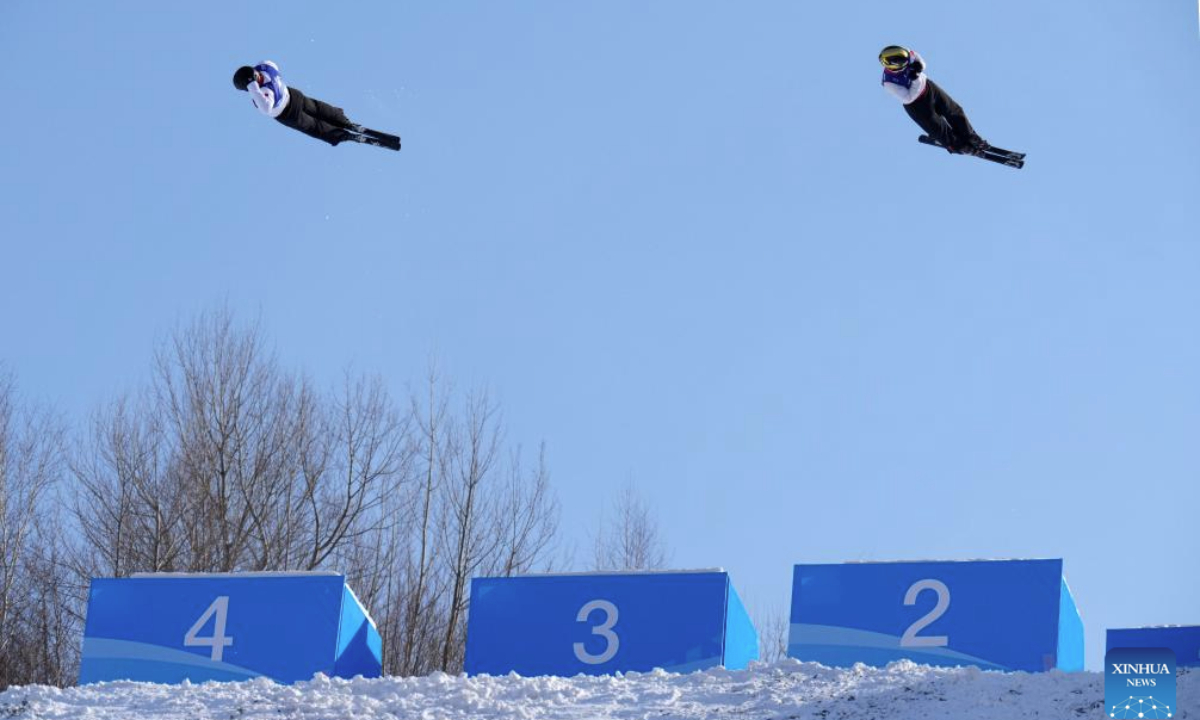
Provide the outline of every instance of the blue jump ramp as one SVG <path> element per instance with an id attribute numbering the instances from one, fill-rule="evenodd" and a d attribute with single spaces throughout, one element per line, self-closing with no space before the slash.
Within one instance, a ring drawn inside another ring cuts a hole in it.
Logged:
<path id="1" fill-rule="evenodd" d="M 467 674 L 541 676 L 599 675 L 659 668 L 673 672 L 688 672 L 721 666 L 739 670 L 758 657 L 757 633 L 726 572 L 717 570 L 528 575 L 508 578 L 476 578 L 472 581 L 465 666 Z"/>
<path id="2" fill-rule="evenodd" d="M 118 680 L 166 683 L 244 680 L 263 676 L 285 684 L 309 679 L 316 673 L 342 677 L 378 677 L 381 673 L 381 639 L 374 623 L 341 574 L 319 573 L 140 574 L 127 578 L 104 578 L 91 580 L 79 680 L 81 684 Z"/>
<path id="3" fill-rule="evenodd" d="M 1009 560 L 890 562 L 795 565 L 788 656 L 842 668 L 861 663 L 880 667 L 900 658 L 935 666 L 975 666 L 992 670 L 1037 672 L 1055 669 L 1080 672 L 1083 668 L 1083 623 L 1063 574 L 1061 559 Z"/>
<path id="4" fill-rule="evenodd" d="M 1119 648 L 1165 648 L 1174 652 L 1176 659 L 1176 667 L 1200 667 L 1200 625 L 1187 626 L 1170 625 L 1133 628 L 1109 628 L 1106 634 L 1106 652 Z"/>

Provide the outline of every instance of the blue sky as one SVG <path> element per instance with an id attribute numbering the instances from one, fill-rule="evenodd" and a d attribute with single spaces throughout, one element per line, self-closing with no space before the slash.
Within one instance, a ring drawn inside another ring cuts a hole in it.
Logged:
<path id="1" fill-rule="evenodd" d="M 384 374 L 400 393 L 434 355 L 459 386 L 487 384 L 503 404 L 511 439 L 532 446 L 544 439 L 567 525 L 581 541 L 622 484 L 632 479 L 655 507 L 677 567 L 726 566 L 750 607 L 786 606 L 793 563 L 869 559 L 1063 557 L 1088 630 L 1089 666 L 1099 667 L 1105 626 L 1200 622 L 1195 508 L 1200 507 L 1200 296 L 1195 204 L 1200 193 L 1197 6 L 1189 0 L 930 2 L 567 2 L 357 3 L 335 11 L 329 3 L 17 2 L 0 6 L 0 83 L 5 89 L 2 136 L 0 352 L 26 395 L 55 405 L 71 418 L 146 379 L 152 347 L 180 321 L 223 303 L 263 325 L 285 363 L 331 383 L 346 366 Z M 923 147 L 900 105 L 878 86 L 877 51 L 891 42 L 914 46 L 988 141 L 1030 154 L 1021 172 Z M 291 85 L 345 108 L 352 119 L 403 136 L 401 154 L 360 146 L 330 148 L 261 117 L 229 81 L 237 65 L 273 58 Z"/>

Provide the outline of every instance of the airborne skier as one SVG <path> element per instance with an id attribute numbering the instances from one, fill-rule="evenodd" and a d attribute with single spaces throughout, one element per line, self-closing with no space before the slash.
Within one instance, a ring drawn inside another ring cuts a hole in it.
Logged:
<path id="1" fill-rule="evenodd" d="M 951 153 L 972 155 L 1018 167 L 1023 165 L 1024 154 L 994 148 L 976 133 L 962 108 L 939 86 L 925 75 L 925 62 L 917 52 L 894 44 L 884 48 L 878 56 L 883 69 L 882 86 L 903 103 L 905 111 L 926 133 L 920 141 L 942 147 Z"/>
<path id="2" fill-rule="evenodd" d="M 341 142 L 352 141 L 400 150 L 400 137 L 366 128 L 349 120 L 342 109 L 308 96 L 283 81 L 278 67 L 274 62 L 265 61 L 255 66 L 241 66 L 233 75 L 233 84 L 239 90 L 249 92 L 256 108 L 264 114 L 291 128 L 335 146 Z"/>

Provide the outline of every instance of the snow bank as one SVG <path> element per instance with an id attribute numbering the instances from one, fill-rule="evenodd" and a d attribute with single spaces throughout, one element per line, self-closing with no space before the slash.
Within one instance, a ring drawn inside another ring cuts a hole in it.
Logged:
<path id="1" fill-rule="evenodd" d="M 660 672 L 610 677 L 538 678 L 431 675 L 427 677 L 342 680 L 319 677 L 289 687 L 262 680 L 234 683 L 173 686 L 119 682 L 63 690 L 41 686 L 15 687 L 0 694 L 0 719 L 175 720 L 210 718 L 253 720 L 379 719 L 414 718 L 433 720 L 508 718 L 747 718 L 853 720 L 969 718 L 983 720 L 1103 718 L 1103 676 L 1098 673 L 1005 674 L 968 668 L 938 669 L 900 661 L 880 670 L 863 666 L 845 670 L 788 660 L 771 665 L 756 664 L 746 671 L 717 670 L 683 675 Z M 1180 674 L 1178 719 L 1200 720 L 1200 673 Z"/>

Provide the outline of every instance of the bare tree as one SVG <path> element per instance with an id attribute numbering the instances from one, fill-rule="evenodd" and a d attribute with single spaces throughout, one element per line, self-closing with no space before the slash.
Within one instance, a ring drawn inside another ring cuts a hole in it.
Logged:
<path id="1" fill-rule="evenodd" d="M 613 508 L 613 514 L 607 523 L 601 517 L 601 524 L 594 543 L 592 567 L 597 570 L 652 570 L 665 568 L 667 561 L 667 552 L 665 544 L 660 535 L 657 522 L 648 506 L 643 500 L 632 482 L 627 482 L 623 488 Z"/>
<path id="2" fill-rule="evenodd" d="M 0 689 L 10 684 L 56 679 L 59 674 L 49 665 L 53 657 L 49 652 L 43 653 L 39 664 L 39 648 L 47 648 L 51 640 L 50 625 L 58 620 L 59 608 L 45 608 L 43 591 L 53 586 L 59 575 L 54 567 L 44 568 L 39 542 L 46 538 L 39 532 L 50 529 L 53 523 L 52 492 L 61 475 L 65 438 L 63 427 L 48 411 L 18 407 L 14 380 L 7 373 L 0 376 Z M 49 668 L 46 674 L 38 671 Z"/>
<path id="3" fill-rule="evenodd" d="M 275 361 L 265 353 L 259 329 L 241 330 L 230 312 L 223 310 L 202 315 L 156 354 L 156 376 L 153 389 L 176 447 L 177 463 L 190 511 L 183 520 L 191 552 L 189 569 L 221 571 L 266 569 L 274 565 L 269 531 L 263 528 L 264 518 L 277 516 L 278 504 L 287 500 L 290 443 L 294 438 L 291 412 L 297 402 L 297 382 L 281 373 Z"/>
<path id="4" fill-rule="evenodd" d="M 489 532 L 483 520 L 491 515 L 490 498 L 483 487 L 495 464 L 500 442 L 500 429 L 497 416 L 498 410 L 485 392 L 468 398 L 463 419 L 450 431 L 448 448 L 443 457 L 446 465 L 442 523 L 440 527 L 441 545 L 450 574 L 449 610 L 441 656 L 441 670 L 451 671 L 461 664 L 461 640 L 464 630 L 468 583 L 477 570 L 484 565 L 499 545 L 497 538 Z"/>
<path id="5" fill-rule="evenodd" d="M 83 539 L 72 562 L 82 575 L 124 576 L 135 570 L 155 571 L 177 569 L 183 551 L 179 528 L 186 510 L 183 493 L 170 470 L 165 438 L 158 417 L 152 409 L 125 396 L 92 416 L 88 436 L 76 452 L 70 467 L 74 475 L 73 512 Z"/>
<path id="6" fill-rule="evenodd" d="M 310 516 L 305 537 L 308 548 L 300 566 L 304 569 L 314 569 L 322 566 L 336 548 L 348 542 L 356 542 L 378 527 L 394 525 L 398 520 L 382 511 L 389 506 L 389 498 L 400 493 L 409 477 L 413 451 L 409 438 L 409 419 L 400 415 L 391 402 L 380 378 L 354 379 L 346 376 L 341 398 L 335 401 L 327 431 L 334 450 L 333 457 L 320 463 L 327 468 L 324 477 L 307 472 L 303 502 Z"/>
<path id="7" fill-rule="evenodd" d="M 66 557 L 67 544 L 64 538 L 65 528 L 57 511 L 49 509 L 39 521 L 26 563 L 28 573 L 26 625 L 29 641 L 21 655 L 29 673 L 25 681 L 64 686 L 73 684 L 78 676 L 81 634 L 86 602 L 75 580 Z"/>
<path id="8" fill-rule="evenodd" d="M 203 315 L 169 339 L 156 353 L 154 379 L 140 401 L 122 400 L 94 416 L 91 433 L 72 466 L 77 480 L 74 511 L 92 560 L 79 562 L 80 569 L 119 576 L 143 570 L 213 571 L 322 568 L 346 546 L 363 541 L 374 527 L 399 521 L 384 511 L 389 497 L 402 489 L 410 463 L 407 418 L 396 410 L 379 378 L 346 377 L 340 392 L 326 399 L 306 379 L 285 373 L 265 351 L 258 328 L 241 329 L 227 310 Z"/>
<path id="9" fill-rule="evenodd" d="M 788 614 L 777 606 L 773 606 L 768 609 L 756 608 L 755 617 L 755 626 L 758 631 L 759 657 L 761 661 L 772 663 L 787 657 L 787 649 L 790 624 Z"/>
<path id="10" fill-rule="evenodd" d="M 516 449 L 510 457 L 507 482 L 503 488 L 496 509 L 496 536 L 500 541 L 495 567 L 488 574 L 508 577 L 529 572 L 537 567 L 538 562 L 547 564 L 540 569 L 548 570 L 558 528 L 559 504 L 550 486 L 544 443 L 539 449 L 537 464 L 527 477 L 522 465 L 520 449 Z"/>
<path id="11" fill-rule="evenodd" d="M 445 465 L 442 456 L 448 441 L 445 437 L 448 420 L 448 389 L 443 389 L 436 367 L 431 363 L 426 379 L 424 398 L 414 395 L 409 402 L 419 430 L 416 453 L 420 463 L 420 484 L 414 504 L 416 512 L 412 553 L 406 553 L 401 576 L 406 581 L 407 593 L 396 592 L 404 597 L 403 631 L 397 670 L 403 673 L 418 673 L 422 668 L 419 647 L 428 644 L 433 634 L 432 612 L 441 590 L 434 575 L 436 566 L 433 544 L 433 523 Z"/>

